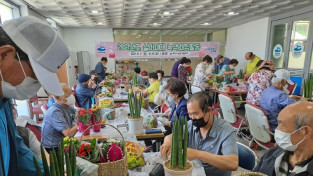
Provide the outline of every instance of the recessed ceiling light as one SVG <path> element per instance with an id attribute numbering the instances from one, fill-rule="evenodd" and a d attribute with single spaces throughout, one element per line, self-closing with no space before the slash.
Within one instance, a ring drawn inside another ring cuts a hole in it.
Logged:
<path id="1" fill-rule="evenodd" d="M 97 13 L 99 12 L 95 10 L 91 11 L 91 12 L 96 14 Z"/>
<path id="2" fill-rule="evenodd" d="M 158 23 L 157 23 L 153 23 L 150 25 L 155 26 L 162 25 Z"/>
<path id="3" fill-rule="evenodd" d="M 170 16 L 175 14 L 167 11 L 164 12 L 158 15 L 163 16 Z"/>
<path id="4" fill-rule="evenodd" d="M 238 15 L 240 13 L 236 13 L 232 11 L 230 13 L 229 11 L 226 15 L 225 13 L 224 16 L 231 16 Z"/>
<path id="5" fill-rule="evenodd" d="M 212 23 L 206 23 L 208 22 L 201 24 L 200 25 L 208 26 L 206 25 L 212 25 Z"/>

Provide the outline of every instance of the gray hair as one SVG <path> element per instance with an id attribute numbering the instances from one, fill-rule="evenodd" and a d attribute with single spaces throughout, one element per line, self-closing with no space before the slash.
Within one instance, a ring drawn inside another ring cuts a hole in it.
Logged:
<path id="1" fill-rule="evenodd" d="M 312 114 L 308 112 L 300 112 L 296 114 L 295 117 L 294 121 L 296 128 L 296 129 L 300 129 L 303 126 L 307 125 L 311 127 L 312 127 L 313 119 Z"/>
<path id="2" fill-rule="evenodd" d="M 281 81 L 285 79 L 282 78 L 279 78 L 275 77 L 275 74 L 272 79 L 272 84 L 277 84 L 281 82 Z"/>

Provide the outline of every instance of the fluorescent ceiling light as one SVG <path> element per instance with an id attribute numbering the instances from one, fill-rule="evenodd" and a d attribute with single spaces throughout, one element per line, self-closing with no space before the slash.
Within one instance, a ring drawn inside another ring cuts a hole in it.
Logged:
<path id="1" fill-rule="evenodd" d="M 95 14 L 99 12 L 95 10 L 92 10 L 94 11 L 90 11 Z"/>
<path id="2" fill-rule="evenodd" d="M 98 25 L 102 25 L 103 23 L 102 22 L 98 22 Z"/>
<path id="3" fill-rule="evenodd" d="M 212 25 L 212 23 L 202 23 L 204 24 L 199 24 L 202 25 L 207 26 L 208 25 Z"/>
<path id="4" fill-rule="evenodd" d="M 167 11 L 164 12 L 158 15 L 163 16 L 170 16 L 175 14 Z"/>
<path id="5" fill-rule="evenodd" d="M 162 25 L 158 23 L 157 23 L 153 23 L 150 25 L 155 26 Z"/>

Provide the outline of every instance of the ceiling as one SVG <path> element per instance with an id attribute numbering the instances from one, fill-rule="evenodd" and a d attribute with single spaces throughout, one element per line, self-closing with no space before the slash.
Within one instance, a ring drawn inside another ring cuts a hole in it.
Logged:
<path id="1" fill-rule="evenodd" d="M 51 18 L 63 27 L 101 27 L 124 28 L 140 28 L 163 29 L 209 29 L 226 28 L 245 23 L 250 21 L 301 8 L 306 6 L 313 5 L 313 0 L 224 0 L 21 0 L 43 16 Z M 208 23 L 208 25 L 200 25 L 200 24 Z M 227 15 L 229 13 L 232 15 Z"/>

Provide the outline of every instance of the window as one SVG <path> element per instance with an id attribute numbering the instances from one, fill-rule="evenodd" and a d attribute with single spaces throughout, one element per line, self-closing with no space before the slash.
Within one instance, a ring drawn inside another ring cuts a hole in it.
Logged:
<path id="1" fill-rule="evenodd" d="M 13 13 L 12 8 L 9 7 L 0 3 L 0 24 L 1 24 L 6 21 L 12 19 L 13 19 Z"/>

